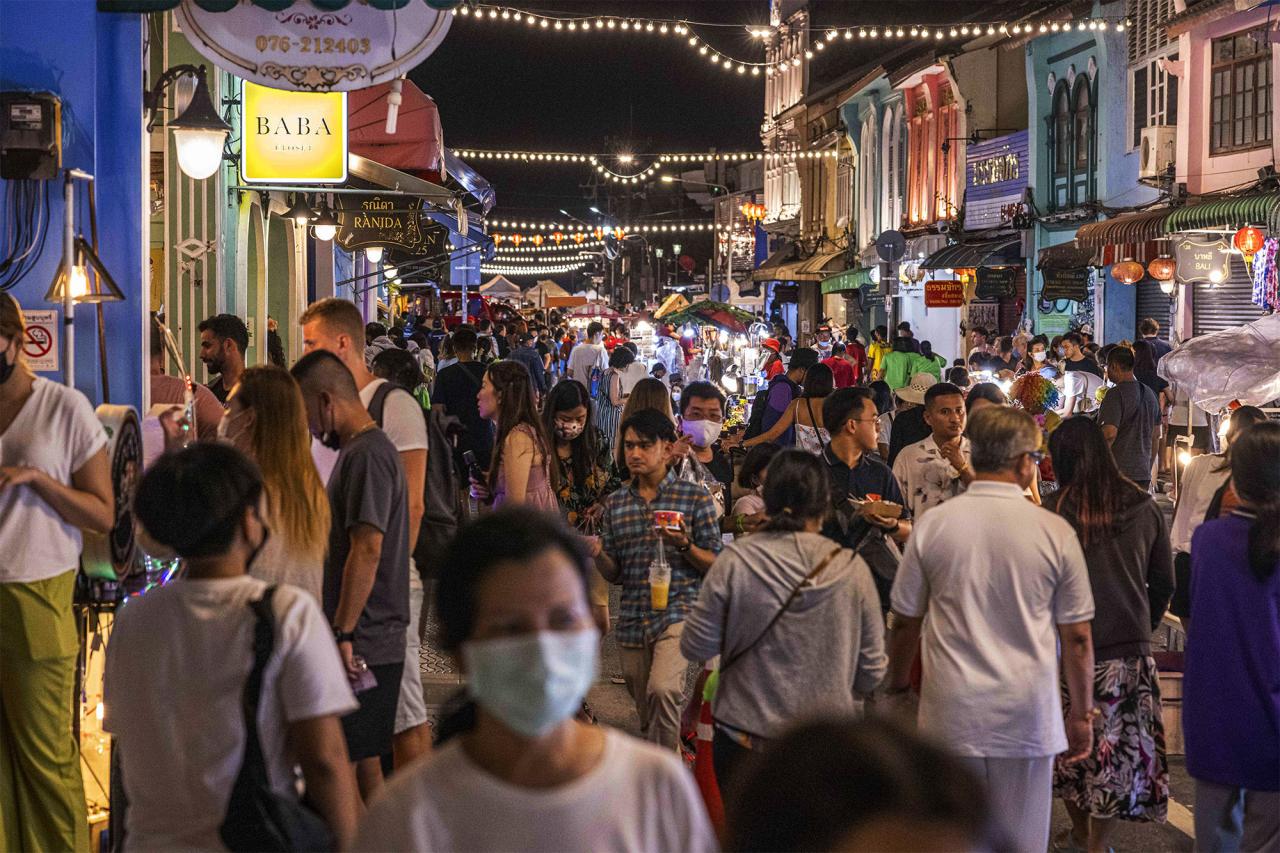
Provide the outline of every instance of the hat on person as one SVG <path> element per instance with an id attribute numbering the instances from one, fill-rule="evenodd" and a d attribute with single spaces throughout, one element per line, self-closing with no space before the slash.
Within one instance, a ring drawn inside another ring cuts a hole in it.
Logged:
<path id="1" fill-rule="evenodd" d="M 819 356 L 816 350 L 805 347 L 801 347 L 794 350 L 788 365 L 788 370 L 803 369 L 807 369 L 813 366 L 819 362 Z"/>
<path id="2" fill-rule="evenodd" d="M 781 344 L 776 338 L 766 338 L 761 341 L 762 347 L 771 350 L 775 353 L 780 353 L 781 349 Z"/>
<path id="3" fill-rule="evenodd" d="M 925 396 L 929 388 L 939 382 L 932 374 L 925 372 L 920 372 L 913 375 L 909 384 L 896 390 L 896 394 L 903 401 L 919 405 L 923 405 Z"/>

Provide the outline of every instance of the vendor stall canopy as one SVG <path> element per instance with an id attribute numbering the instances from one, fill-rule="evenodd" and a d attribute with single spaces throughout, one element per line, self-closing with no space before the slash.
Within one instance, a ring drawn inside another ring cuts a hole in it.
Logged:
<path id="1" fill-rule="evenodd" d="M 104 12 L 133 12 L 144 13 L 168 11 L 181 5 L 182 0 L 97 0 L 98 10 Z M 311 6 L 324 11 L 336 11 L 345 7 L 353 0 L 249 0 L 255 5 L 269 11 L 282 11 L 298 3 Z M 191 0 L 199 7 L 209 12 L 225 12 L 239 5 L 242 0 Z M 361 0 L 374 8 L 386 11 L 402 8 L 415 0 Z M 459 4 L 460 0 L 421 0 L 429 7 L 440 10 L 447 10 Z"/>

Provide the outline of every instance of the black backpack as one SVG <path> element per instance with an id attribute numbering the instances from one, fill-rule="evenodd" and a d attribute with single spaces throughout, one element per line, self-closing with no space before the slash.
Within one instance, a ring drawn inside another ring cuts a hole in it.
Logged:
<path id="1" fill-rule="evenodd" d="M 793 399 L 800 396 L 801 392 L 800 386 L 790 380 L 785 373 L 781 373 L 771 379 L 764 389 L 758 391 L 753 401 L 750 419 L 743 439 L 751 439 L 764 433 L 763 420 L 767 405 L 768 396 L 773 389 L 775 383 L 784 382 L 792 387 Z"/>
<path id="2" fill-rule="evenodd" d="M 455 445 L 453 437 L 462 428 L 458 418 L 442 414 L 438 408 L 423 411 L 428 437 L 427 469 L 424 484 L 424 511 L 420 533 L 413 555 L 417 566 L 426 578 L 436 575 L 436 563 L 442 554 L 445 546 L 451 541 L 464 517 L 459 495 L 461 481 L 454 463 Z M 386 398 L 392 391 L 408 392 L 385 381 L 375 392 L 368 407 L 370 415 L 381 429 Z"/>

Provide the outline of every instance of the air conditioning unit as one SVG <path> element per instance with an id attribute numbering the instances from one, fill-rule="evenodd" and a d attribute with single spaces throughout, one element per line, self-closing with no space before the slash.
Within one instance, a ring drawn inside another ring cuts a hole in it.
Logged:
<path id="1" fill-rule="evenodd" d="M 1153 178 L 1161 176 L 1175 160 L 1176 148 L 1176 127 L 1171 125 L 1158 125 L 1142 128 L 1140 132 L 1140 157 L 1139 178 Z"/>

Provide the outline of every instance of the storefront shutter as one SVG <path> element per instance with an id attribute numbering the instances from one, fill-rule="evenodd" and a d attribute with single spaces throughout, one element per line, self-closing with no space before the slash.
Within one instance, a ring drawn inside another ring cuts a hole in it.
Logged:
<path id="1" fill-rule="evenodd" d="M 1173 312 L 1174 300 L 1160 290 L 1159 281 L 1149 278 L 1145 278 L 1137 284 L 1135 330 L 1139 322 L 1148 317 L 1157 321 L 1160 327 L 1159 338 L 1168 341 Z"/>
<path id="2" fill-rule="evenodd" d="M 1195 282 L 1192 299 L 1193 333 L 1198 335 L 1221 330 L 1256 320 L 1263 316 L 1263 309 L 1251 302 L 1252 284 L 1241 257 L 1232 256 L 1230 266 L 1230 275 L 1226 281 L 1214 287 L 1207 282 Z"/>

